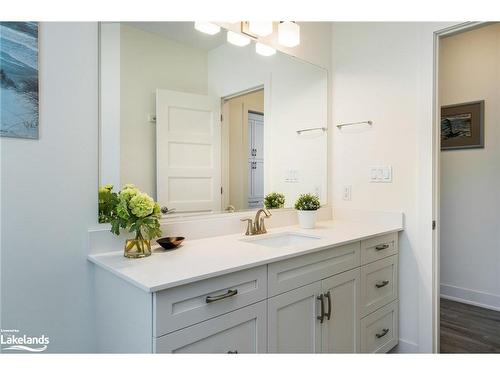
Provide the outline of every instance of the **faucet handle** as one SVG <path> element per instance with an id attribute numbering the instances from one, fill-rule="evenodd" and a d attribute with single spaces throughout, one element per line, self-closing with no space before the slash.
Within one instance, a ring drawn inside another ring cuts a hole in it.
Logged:
<path id="1" fill-rule="evenodd" d="M 247 226 L 245 234 L 246 235 L 248 236 L 251 235 L 252 231 L 253 222 L 251 218 L 241 218 L 240 221 L 245 222 L 245 221 L 247 222 Z"/>

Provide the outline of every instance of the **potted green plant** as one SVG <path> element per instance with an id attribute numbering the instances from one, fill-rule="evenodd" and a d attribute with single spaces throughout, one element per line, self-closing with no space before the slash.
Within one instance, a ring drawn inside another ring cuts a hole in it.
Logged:
<path id="1" fill-rule="evenodd" d="M 148 195 L 142 192 L 132 184 L 127 184 L 116 196 L 116 205 L 112 211 L 112 216 L 110 220 L 112 233 L 119 235 L 121 229 L 125 229 L 131 233 L 135 233 L 135 238 L 126 240 L 124 251 L 124 256 L 130 258 L 141 258 L 151 255 L 151 246 L 150 241 L 156 237 L 161 236 L 160 222 L 161 214 L 160 206 Z"/>
<path id="2" fill-rule="evenodd" d="M 271 192 L 265 196 L 264 201 L 265 208 L 270 209 L 276 209 L 283 208 L 285 203 L 285 198 L 284 194 L 276 192 Z"/>
<path id="3" fill-rule="evenodd" d="M 297 210 L 299 222 L 301 228 L 306 229 L 311 229 L 315 227 L 316 219 L 317 215 L 317 211 L 320 207 L 320 202 L 319 198 L 315 195 L 311 194 L 301 194 L 298 198 L 295 203 L 295 209 Z"/>

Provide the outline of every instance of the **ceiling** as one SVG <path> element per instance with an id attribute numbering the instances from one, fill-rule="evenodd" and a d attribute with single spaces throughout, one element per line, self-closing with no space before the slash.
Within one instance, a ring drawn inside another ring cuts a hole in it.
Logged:
<path id="1" fill-rule="evenodd" d="M 205 34 L 194 29 L 194 22 L 124 22 L 122 23 L 148 32 L 154 33 L 179 43 L 188 45 L 194 48 L 205 50 L 207 51 L 215 48 L 225 43 L 226 41 L 226 33 L 222 31 L 215 35 L 211 35 Z"/>

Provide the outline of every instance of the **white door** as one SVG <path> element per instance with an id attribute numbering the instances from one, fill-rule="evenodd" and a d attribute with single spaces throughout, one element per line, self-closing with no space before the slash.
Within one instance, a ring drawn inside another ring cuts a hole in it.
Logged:
<path id="1" fill-rule="evenodd" d="M 221 146 L 220 119 L 220 98 L 161 89 L 156 91 L 156 141 L 157 163 L 157 200 L 161 206 L 165 206 L 178 212 L 219 211 L 221 204 L 221 165 L 220 150 Z"/>
<path id="2" fill-rule="evenodd" d="M 318 307 L 319 303 L 317 299 L 321 292 L 321 282 L 317 282 L 273 297 L 268 300 L 268 348 L 270 353 L 316 353 L 321 351 L 321 330 L 319 321 L 317 318 L 319 311 Z"/>
<path id="3" fill-rule="evenodd" d="M 155 353 L 266 353 L 267 349 L 266 324 L 266 302 L 264 301 L 246 307 L 194 325 L 160 337 L 155 340 Z"/>
<path id="4" fill-rule="evenodd" d="M 358 353 L 360 349 L 360 329 L 359 325 L 360 303 L 360 273 L 359 268 L 322 280 L 322 290 L 325 302 L 325 319 L 321 327 L 322 331 L 322 353 Z"/>

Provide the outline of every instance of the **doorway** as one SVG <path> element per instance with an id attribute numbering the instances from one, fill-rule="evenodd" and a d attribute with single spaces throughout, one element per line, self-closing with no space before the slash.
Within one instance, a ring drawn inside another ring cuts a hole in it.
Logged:
<path id="1" fill-rule="evenodd" d="M 500 99 L 500 23 L 469 23 L 436 34 L 436 99 L 437 103 L 435 137 L 435 209 L 438 222 L 435 240 L 437 274 L 435 287 L 438 292 L 435 297 L 437 325 L 436 346 L 438 352 L 449 353 L 500 353 L 500 278 L 497 270 L 500 263 L 500 237 L 497 232 L 500 227 L 500 194 L 497 187 L 500 182 L 500 113 L 498 106 Z"/>

